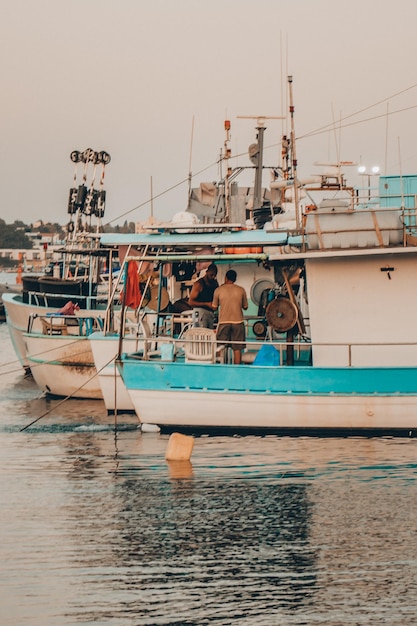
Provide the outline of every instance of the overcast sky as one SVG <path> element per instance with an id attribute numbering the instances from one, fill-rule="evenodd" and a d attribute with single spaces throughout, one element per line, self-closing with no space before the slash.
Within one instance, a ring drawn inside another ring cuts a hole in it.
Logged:
<path id="1" fill-rule="evenodd" d="M 74 172 L 69 153 L 87 148 L 109 152 L 112 160 L 106 170 L 107 207 L 104 222 L 143 221 L 150 212 L 149 198 L 153 189 L 153 213 L 164 220 L 186 207 L 189 169 L 193 174 L 193 185 L 218 178 L 217 160 L 224 141 L 224 119 L 231 119 L 231 147 L 235 165 L 250 165 L 245 152 L 255 137 L 254 120 L 236 118 L 245 115 L 285 116 L 288 105 L 286 75 L 292 74 L 299 173 L 307 175 L 315 172 L 314 161 L 352 160 L 370 167 L 377 164 L 385 174 L 417 173 L 417 4 L 411 0 L 347 0 L 81 0 L 0 0 L 1 85 L 2 89 L 0 173 L 1 181 L 1 217 L 9 223 L 18 218 L 28 223 L 38 220 L 67 222 L 67 199 Z M 279 143 L 284 124 L 276 119 L 267 122 L 265 162 L 279 163 Z M 351 182 L 358 183 L 356 168 L 351 168 Z M 308 137 L 308 133 L 324 127 L 331 129 Z"/>

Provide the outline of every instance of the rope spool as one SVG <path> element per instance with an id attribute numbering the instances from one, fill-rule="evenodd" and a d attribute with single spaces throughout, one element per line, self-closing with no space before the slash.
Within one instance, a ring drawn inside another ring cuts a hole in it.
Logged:
<path id="1" fill-rule="evenodd" d="M 298 317 L 298 309 L 288 298 L 281 296 L 271 301 L 266 308 L 266 318 L 269 326 L 278 332 L 285 332 L 291 329 L 296 324 Z"/>
<path id="2" fill-rule="evenodd" d="M 257 321 L 253 324 L 253 333 L 254 333 L 256 337 L 265 337 L 267 332 L 267 328 L 265 322 L 261 320 Z"/>

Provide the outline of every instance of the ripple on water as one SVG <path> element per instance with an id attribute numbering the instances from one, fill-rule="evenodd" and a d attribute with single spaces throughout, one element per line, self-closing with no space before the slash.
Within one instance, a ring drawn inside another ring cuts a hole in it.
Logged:
<path id="1" fill-rule="evenodd" d="M 167 463 L 164 458 L 168 437 L 157 433 L 140 434 L 135 418 L 119 417 L 117 433 L 101 402 L 73 401 L 60 406 L 57 400 L 42 399 L 31 383 L 13 378 L 0 378 L 0 439 L 2 454 L 0 524 L 2 558 L 0 568 L 0 623 L 10 626 L 77 626 L 95 623 L 101 626 L 204 625 L 274 626 L 281 625 L 412 624 L 417 610 L 417 560 L 413 554 L 417 533 L 417 441 L 413 439 L 336 439 L 272 437 L 202 437 L 195 440 L 191 463 Z M 52 411 L 24 432 L 19 429 L 48 410 Z"/>

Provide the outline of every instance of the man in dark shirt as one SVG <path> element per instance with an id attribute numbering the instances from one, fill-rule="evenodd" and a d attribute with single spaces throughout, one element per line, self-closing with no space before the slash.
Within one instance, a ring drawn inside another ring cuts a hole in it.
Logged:
<path id="1" fill-rule="evenodd" d="M 219 285 L 216 278 L 217 274 L 217 267 L 215 264 L 211 264 L 207 269 L 205 275 L 194 283 L 191 290 L 188 302 L 193 309 L 198 312 L 198 323 L 200 327 L 213 328 L 214 324 L 214 314 L 212 306 L 213 295 L 215 290 Z"/>

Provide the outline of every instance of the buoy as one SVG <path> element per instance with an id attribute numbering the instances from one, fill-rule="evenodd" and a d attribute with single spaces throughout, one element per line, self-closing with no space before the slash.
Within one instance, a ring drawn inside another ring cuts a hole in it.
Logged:
<path id="1" fill-rule="evenodd" d="M 170 436 L 166 451 L 165 458 L 168 461 L 189 461 L 191 457 L 193 449 L 194 443 L 194 437 L 185 435 L 178 433 L 172 433 Z"/>
<path id="2" fill-rule="evenodd" d="M 156 433 L 160 432 L 160 427 L 157 425 L 153 424 L 149 424 L 145 423 L 146 424 L 141 424 L 141 431 L 144 433 Z"/>

